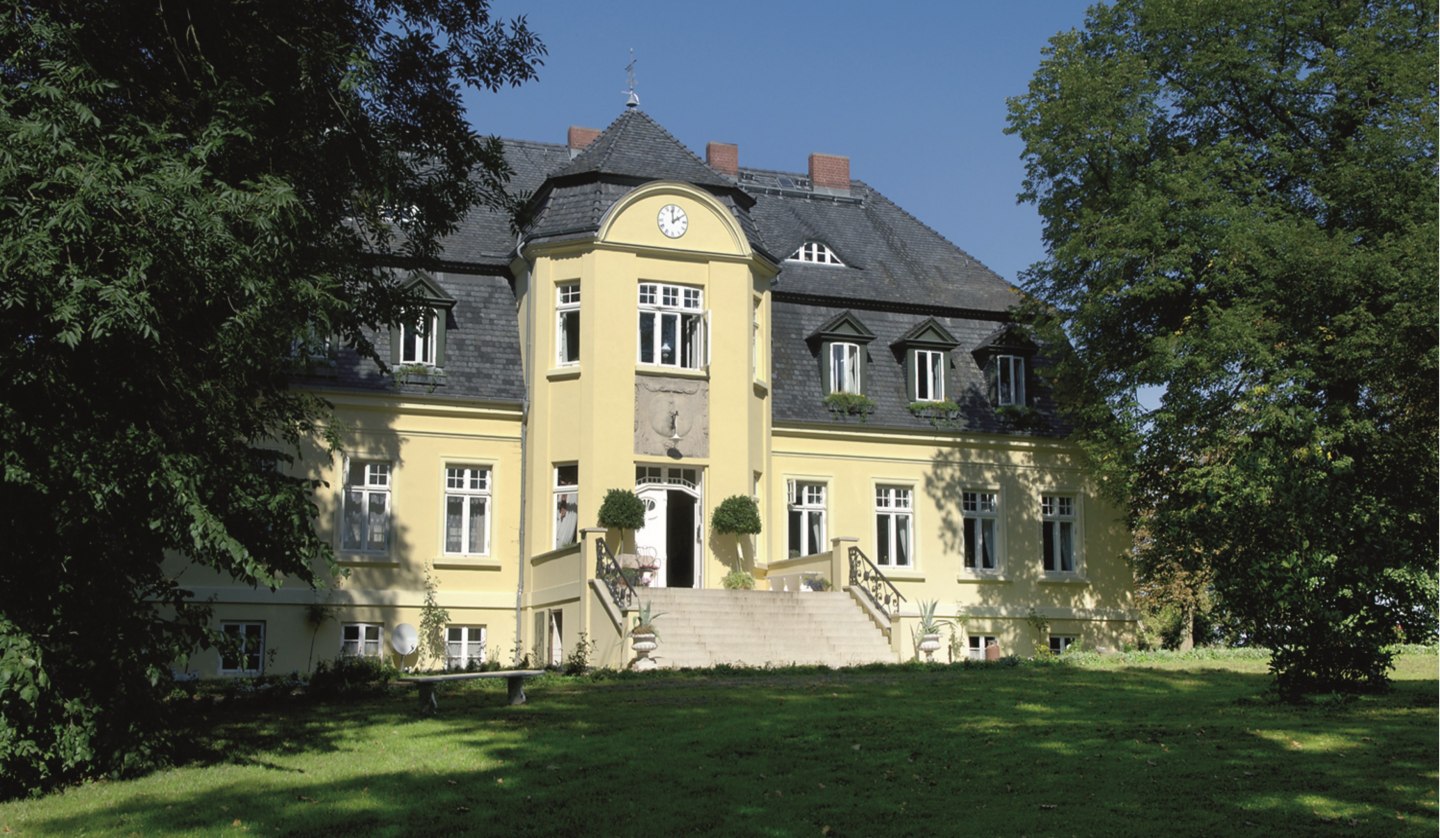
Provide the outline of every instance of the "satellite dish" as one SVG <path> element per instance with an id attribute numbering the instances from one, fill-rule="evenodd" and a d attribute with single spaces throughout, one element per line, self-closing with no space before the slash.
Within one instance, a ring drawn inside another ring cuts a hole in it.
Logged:
<path id="1" fill-rule="evenodd" d="M 403 623 L 396 626 L 391 633 L 390 642 L 393 649 L 402 656 L 407 656 L 418 650 L 418 632 L 412 624 Z"/>

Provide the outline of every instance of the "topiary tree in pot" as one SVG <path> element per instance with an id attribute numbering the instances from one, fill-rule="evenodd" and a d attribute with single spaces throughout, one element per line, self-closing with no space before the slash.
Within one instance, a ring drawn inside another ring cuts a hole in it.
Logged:
<path id="1" fill-rule="evenodd" d="M 713 532 L 718 535 L 731 535 L 736 536 L 733 555 L 734 572 L 744 573 L 742 551 L 749 547 L 748 553 L 753 556 L 753 544 L 745 537 L 759 534 L 763 530 L 757 504 L 752 497 L 736 494 L 722 500 L 712 513 L 711 526 Z M 753 577 L 750 584 L 753 588 Z"/>
<path id="2" fill-rule="evenodd" d="M 598 511 L 597 521 L 604 528 L 621 530 L 621 550 L 625 550 L 625 534 L 643 528 L 645 520 L 645 504 L 634 491 L 627 489 L 609 489 L 606 494 Z"/>

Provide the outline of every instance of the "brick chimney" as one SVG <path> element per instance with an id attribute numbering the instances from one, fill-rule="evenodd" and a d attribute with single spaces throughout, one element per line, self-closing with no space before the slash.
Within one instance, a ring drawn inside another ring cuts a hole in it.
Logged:
<path id="1" fill-rule="evenodd" d="M 603 133 L 598 129 L 588 128 L 573 125 L 569 127 L 567 143 L 569 148 L 574 151 L 578 151 L 586 147 Z"/>
<path id="2" fill-rule="evenodd" d="M 847 156 L 812 153 L 809 157 L 809 171 L 812 187 L 827 188 L 848 191 L 851 187 L 849 161 Z"/>
<path id="3" fill-rule="evenodd" d="M 738 177 L 738 148 L 737 144 L 716 142 L 707 142 L 706 153 L 706 160 L 708 165 L 717 171 L 732 177 Z"/>

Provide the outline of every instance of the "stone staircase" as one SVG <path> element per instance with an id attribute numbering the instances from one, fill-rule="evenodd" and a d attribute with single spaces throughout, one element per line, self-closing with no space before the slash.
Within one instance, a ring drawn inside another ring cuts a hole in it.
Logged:
<path id="1" fill-rule="evenodd" d="M 657 618 L 658 648 L 651 656 L 665 668 L 704 667 L 722 664 L 754 666 L 804 664 L 838 667 L 897 660 L 888 640 L 847 592 L 781 592 L 667 588 L 639 590 L 640 601 L 651 603 L 652 611 L 664 615 Z"/>

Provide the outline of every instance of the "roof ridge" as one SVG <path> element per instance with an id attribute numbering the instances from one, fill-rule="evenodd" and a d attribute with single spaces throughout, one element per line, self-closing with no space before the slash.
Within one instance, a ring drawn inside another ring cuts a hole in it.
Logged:
<path id="1" fill-rule="evenodd" d="M 647 113 L 637 107 L 634 112 L 643 117 L 653 125 L 665 136 L 686 152 L 693 161 L 729 181 L 734 181 L 735 179 L 711 167 L 707 161 L 702 158 L 670 132 L 660 123 Z"/>

